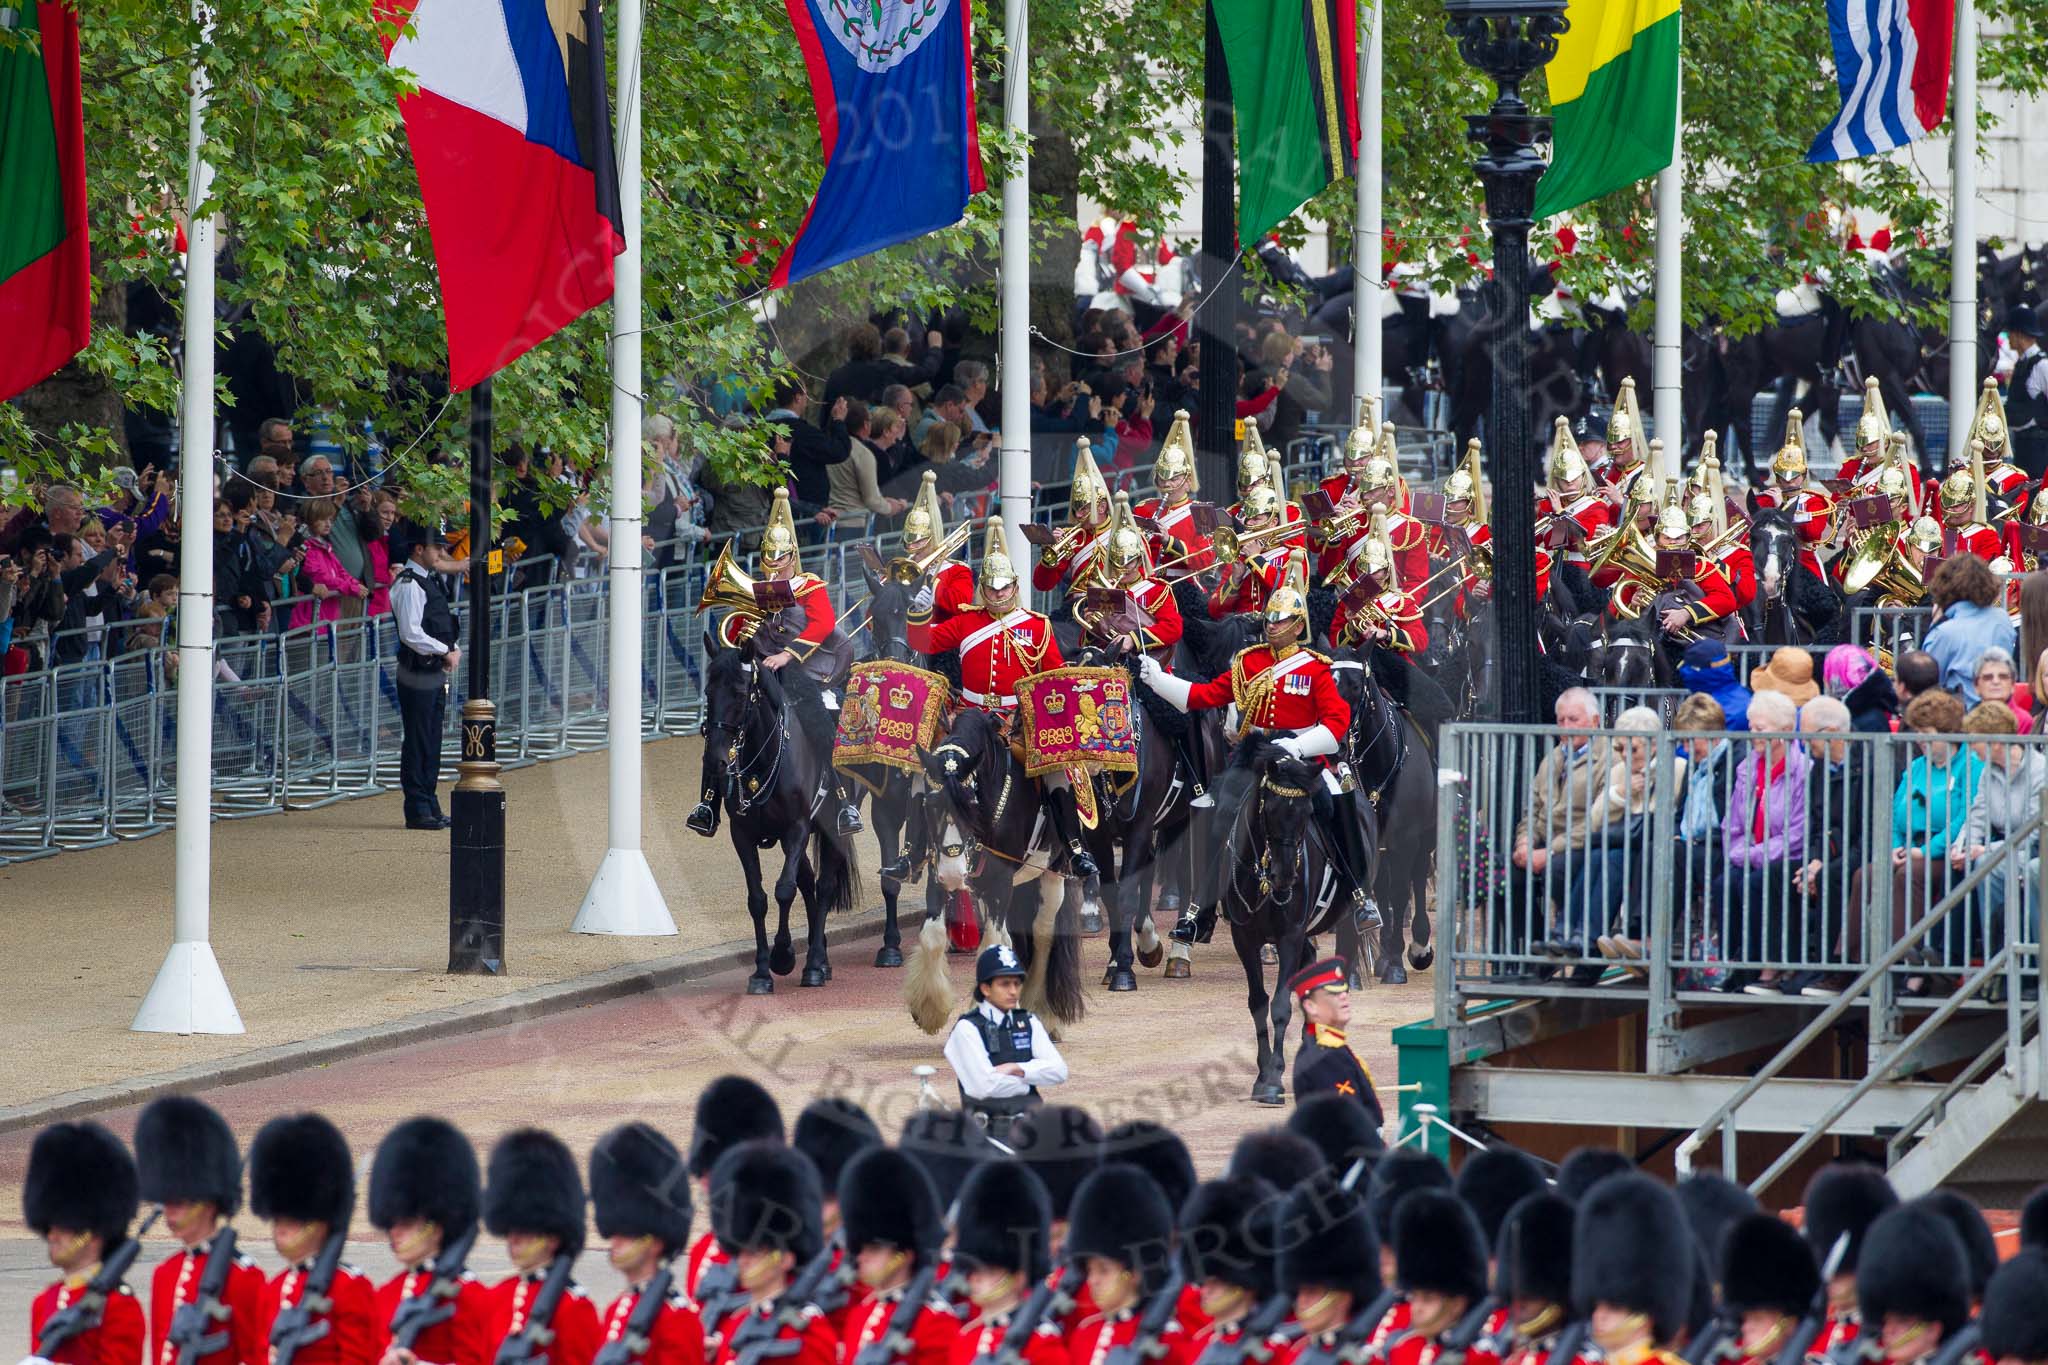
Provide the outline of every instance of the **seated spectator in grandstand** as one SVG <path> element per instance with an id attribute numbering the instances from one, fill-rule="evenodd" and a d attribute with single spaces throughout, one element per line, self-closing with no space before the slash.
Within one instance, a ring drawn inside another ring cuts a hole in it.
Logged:
<path id="1" fill-rule="evenodd" d="M 1978 700 L 1974 682 L 1976 663 L 1987 648 L 2000 648 L 2010 657 L 2017 644 L 2017 633 L 2004 607 L 2003 584 L 1979 556 L 1967 553 L 1944 559 L 1928 583 L 1928 595 L 1936 607 L 1936 621 L 1925 637 L 1923 648 L 1940 664 L 1940 686 L 1961 696 L 1965 706 L 1974 706 Z"/>
<path id="2" fill-rule="evenodd" d="M 908 427 L 902 414 L 893 408 L 884 406 L 870 409 L 870 429 L 867 443 L 875 459 L 877 484 L 887 493 L 894 485 L 899 475 L 916 462 L 916 451 L 908 439 Z"/>
<path id="3" fill-rule="evenodd" d="M 1741 731 L 1750 727 L 1747 720 L 1750 691 L 1736 680 L 1732 661 L 1724 644 L 1718 640 L 1700 639 L 1687 646 L 1679 671 L 1680 684 L 1693 692 L 1707 693 L 1721 706 L 1728 731 Z"/>
<path id="4" fill-rule="evenodd" d="M 1528 810 L 1516 827 L 1505 878 L 1508 923 L 1496 939 L 1507 953 L 1533 951 L 1554 957 L 1545 924 L 1552 900 L 1562 903 L 1578 872 L 1589 832 L 1587 815 L 1593 799 L 1606 786 L 1608 759 L 1604 740 L 1569 732 L 1541 762 L 1531 784 Z M 1600 724 L 1598 701 L 1584 688 L 1569 688 L 1558 696 L 1554 710 L 1556 724 L 1568 732 L 1592 731 Z M 1568 943 L 1562 953 L 1574 951 Z"/>
<path id="5" fill-rule="evenodd" d="M 1846 898 L 1853 879 L 1867 858 L 1865 846 L 1871 800 L 1868 744 L 1853 744 L 1845 738 L 1852 730 L 1852 717 L 1843 702 L 1831 696 L 1812 698 L 1799 708 L 1798 725 L 1813 765 L 1808 781 L 1805 863 L 1796 875 L 1794 888 L 1804 901 L 1804 933 L 1798 943 L 1817 961 L 1838 961 L 1847 917 L 1854 914 L 1860 944 L 1860 907 L 1852 907 Z M 1822 981 L 1818 973 L 1802 971 L 1780 977 L 1783 992 L 1822 996 L 1838 993 L 1844 981 Z"/>
<path id="6" fill-rule="evenodd" d="M 1830 649 L 1824 662 L 1823 677 L 1828 695 L 1843 702 L 1850 715 L 1852 731 L 1859 733 L 1889 733 L 1894 729 L 1901 704 L 1890 677 L 1879 666 L 1867 650 L 1853 644 L 1840 644 Z"/>
<path id="7" fill-rule="evenodd" d="M 332 500 L 317 500 L 305 505 L 306 538 L 303 544 L 303 590 L 310 594 L 310 600 L 302 600 L 293 607 L 289 628 L 299 629 L 316 621 L 329 622 L 341 620 L 343 599 L 367 600 L 370 588 L 348 573 L 334 551 L 331 534 L 340 511 Z"/>
<path id="8" fill-rule="evenodd" d="M 907 505 L 903 499 L 886 496 L 879 487 L 876 455 L 866 440 L 871 431 L 870 411 L 866 403 L 852 398 L 847 405 L 846 423 L 851 442 L 850 459 L 829 469 L 829 482 L 832 494 L 830 506 L 842 520 L 853 519 L 851 525 L 858 526 L 871 517 L 892 517 L 900 514 Z"/>
<path id="9" fill-rule="evenodd" d="M 1705 901 L 1721 880 L 1721 830 L 1738 761 L 1736 743 L 1721 736 L 1727 725 L 1720 704 L 1705 693 L 1691 693 L 1680 703 L 1671 728 L 1681 737 L 1689 774 L 1679 806 L 1676 827 L 1678 842 L 1677 872 L 1687 903 Z M 1623 956 L 1637 956 L 1632 934 L 1623 934 Z"/>
<path id="10" fill-rule="evenodd" d="M 2021 709 L 2017 692 L 2016 662 L 2012 654 L 2003 648 L 1992 646 L 1984 651 L 1977 661 L 1973 681 L 1980 703 L 1997 703 L 2005 705 L 2012 711 L 2018 734 L 2030 734 L 2032 726 L 2032 718 L 2029 712 Z"/>
<path id="11" fill-rule="evenodd" d="M 964 395 L 967 430 L 970 436 L 991 433 L 982 409 L 989 395 L 990 373 L 988 365 L 980 361 L 962 360 L 953 369 L 953 383 L 962 389 Z"/>
<path id="12" fill-rule="evenodd" d="M 1820 690 L 1813 677 L 1813 656 L 1803 648 L 1788 646 L 1775 650 L 1764 668 L 1753 669 L 1748 678 L 1748 685 L 1753 692 L 1776 691 L 1789 698 L 1796 709 L 1815 697 Z"/>
<path id="13" fill-rule="evenodd" d="M 1722 940 L 1731 963 L 1781 961 L 1786 955 L 1792 876 L 1803 864 L 1806 845 L 1807 790 L 1812 761 L 1797 741 L 1789 738 L 1752 739 L 1737 769 L 1722 830 L 1724 854 L 1728 865 L 1727 926 Z M 1788 734 L 1797 728 L 1797 710 L 1784 694 L 1767 690 L 1750 697 L 1747 718 L 1751 733 Z M 1731 972 L 1720 989 L 1775 994 L 1781 990 L 1779 970 L 1743 967 Z"/>
<path id="14" fill-rule="evenodd" d="M 1974 754 L 1948 740 L 1923 738 L 1915 743 L 1920 752 L 1908 765 L 1893 797 L 1893 846 L 1890 856 L 1894 874 L 1895 933 L 1902 933 L 1944 894 L 1950 882 L 1948 855 L 1959 844 L 1984 766 Z M 1905 727 L 1922 736 L 1953 735 L 1962 732 L 1966 709 L 1958 697 L 1938 688 L 1917 694 L 1905 710 Z M 1906 983 L 1911 993 L 1921 993 L 1927 983 L 1917 976 Z M 1931 938 L 1927 945 L 1932 950 L 1939 945 Z"/>
<path id="15" fill-rule="evenodd" d="M 1971 709 L 1963 719 L 1963 732 L 1974 737 L 1969 752 L 1983 764 L 1962 832 L 1949 851 L 1951 869 L 1959 874 L 1986 857 L 1998 854 L 2014 831 L 2024 827 L 2039 815 L 2043 787 L 2048 784 L 2048 760 L 2036 746 L 2013 742 L 2019 733 L 2012 710 L 1999 701 L 1986 701 Z M 2009 884 L 2015 879 L 2030 892 L 2037 863 L 2022 850 L 2006 866 L 1992 870 L 1981 884 L 1980 898 L 1987 932 L 1984 939 L 1970 945 L 1972 959 L 1994 952 L 2003 935 L 2003 917 Z M 2031 898 L 2023 898 L 2026 916 L 2031 920 Z"/>
<path id="16" fill-rule="evenodd" d="M 967 406 L 965 393 L 959 386 L 948 384 L 936 392 L 921 418 L 911 428 L 911 440 L 921 451 L 925 448 L 927 435 L 936 426 L 942 423 L 952 426 L 956 433 L 956 449 L 958 444 L 957 435 L 969 430 L 966 412 Z"/>
<path id="17" fill-rule="evenodd" d="M 1606 780 L 1595 793 L 1587 809 L 1588 833 L 1577 875 L 1568 889 L 1560 917 L 1562 932 L 1550 942 L 1553 955 L 1577 957 L 1599 956 L 1622 958 L 1621 941 L 1637 937 L 1627 920 L 1628 912 L 1645 899 L 1649 874 L 1649 817 L 1659 794 L 1659 778 L 1653 767 L 1657 745 L 1652 737 L 1663 729 L 1661 716 L 1651 708 L 1636 705 L 1622 712 L 1612 728 L 1633 736 L 1612 741 Z M 1683 756 L 1674 758 L 1675 775 L 1664 799 L 1669 803 L 1681 799 L 1686 766 Z M 1587 985 L 1597 982 L 1602 972 L 1597 964 L 1574 968 L 1573 983 Z"/>
<path id="18" fill-rule="evenodd" d="M 1923 693 L 1939 689 L 1941 685 L 1941 664 L 1925 651 L 1916 649 L 1900 653 L 1895 660 L 1893 674 L 1901 717 L 1914 698 Z"/>

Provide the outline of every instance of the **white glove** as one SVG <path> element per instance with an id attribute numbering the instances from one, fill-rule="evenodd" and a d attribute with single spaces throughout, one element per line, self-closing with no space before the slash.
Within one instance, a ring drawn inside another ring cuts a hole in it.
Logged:
<path id="1" fill-rule="evenodd" d="M 1337 738 L 1326 726 L 1319 724 L 1297 732 L 1292 736 L 1278 742 L 1300 758 L 1313 758 L 1330 756 L 1338 752 L 1339 746 Z"/>
<path id="2" fill-rule="evenodd" d="M 1157 659 L 1148 654 L 1140 657 L 1138 666 L 1141 679 L 1147 686 L 1156 689 L 1158 681 L 1167 672 Z"/>
<path id="3" fill-rule="evenodd" d="M 1275 747 L 1290 758 L 1299 761 L 1304 757 L 1300 744 L 1292 736 L 1275 740 Z"/>
<path id="4" fill-rule="evenodd" d="M 1187 711 L 1193 684 L 1171 674 L 1149 654 L 1140 657 L 1140 677 L 1144 684 L 1176 709 L 1184 713 Z"/>
<path id="5" fill-rule="evenodd" d="M 913 596 L 910 605 L 912 615 L 926 614 L 930 612 L 934 598 L 934 586 L 926 582 Z"/>

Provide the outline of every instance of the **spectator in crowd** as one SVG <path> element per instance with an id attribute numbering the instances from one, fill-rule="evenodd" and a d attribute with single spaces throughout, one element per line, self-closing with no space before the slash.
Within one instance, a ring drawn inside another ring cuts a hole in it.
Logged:
<path id="1" fill-rule="evenodd" d="M 135 606 L 134 619 L 137 623 L 127 634 L 123 651 L 142 651 L 158 648 L 170 642 L 165 639 L 165 624 L 175 613 L 179 595 L 178 579 L 169 574 L 158 574 L 148 582 L 145 595 Z"/>
<path id="2" fill-rule="evenodd" d="M 988 397 L 990 385 L 990 368 L 981 361 L 963 360 L 954 367 L 953 383 L 963 391 L 968 435 L 973 436 L 990 434 L 991 429 L 987 424 L 981 409 Z"/>
<path id="3" fill-rule="evenodd" d="M 1753 692 L 1776 691 L 1788 697 L 1797 709 L 1816 696 L 1820 690 L 1813 677 L 1814 668 L 1812 655 L 1803 648 L 1788 646 L 1776 650 L 1765 667 L 1752 670 L 1747 683 Z"/>
<path id="4" fill-rule="evenodd" d="M 1939 686 L 1959 694 L 1967 707 L 1978 703 L 1974 677 L 1976 662 L 1987 648 L 2001 648 L 2009 658 L 2017 646 L 2017 634 L 2003 604 L 2003 585 L 1979 556 L 1967 553 L 1944 559 L 1928 583 L 1928 593 L 1936 608 L 1936 622 L 1927 634 L 1923 646 L 1941 667 Z"/>
<path id="5" fill-rule="evenodd" d="M 926 331 L 926 350 L 922 360 L 913 360 L 910 355 L 911 339 L 909 332 L 903 327 L 890 327 L 881 337 L 882 360 L 892 383 L 900 383 L 916 391 L 940 378 L 945 358 L 943 334 L 936 330 Z"/>
<path id="6" fill-rule="evenodd" d="M 58 538 L 65 551 L 60 579 L 67 598 L 62 619 L 58 622 L 53 657 L 58 666 L 101 659 L 113 651 L 108 648 L 108 627 L 127 619 L 137 592 L 136 579 L 127 569 L 130 527 L 120 523 L 110 531 L 95 518 L 86 520 L 77 535 Z"/>
<path id="7" fill-rule="evenodd" d="M 1916 695 L 1941 688 L 1941 664 L 1924 649 L 1901 652 L 1894 663 L 1894 684 L 1902 717 Z"/>
<path id="8" fill-rule="evenodd" d="M 2031 710 L 2033 697 L 2048 689 L 2048 572 L 2028 573 L 2022 580 L 2019 593 L 2019 621 L 2020 648 L 2027 652 L 2017 655 L 2027 667 L 2023 684 L 2028 696 L 2027 707 Z"/>
<path id="9" fill-rule="evenodd" d="M 380 498 L 371 498 L 355 508 L 345 504 L 337 517 L 337 528 L 343 523 L 352 524 L 364 554 L 368 575 L 363 581 L 372 589 L 364 604 L 366 614 L 380 617 L 389 611 L 389 590 L 395 580 L 395 571 L 389 556 L 387 532 L 397 518 L 396 498 L 386 493 Z"/>
<path id="10" fill-rule="evenodd" d="M 828 406 L 843 396 L 874 403 L 879 397 L 882 387 L 891 382 L 895 367 L 885 365 L 881 358 L 881 333 L 871 322 L 862 321 L 848 328 L 844 338 L 849 358 L 827 376 L 824 399 Z"/>
<path id="11" fill-rule="evenodd" d="M 1091 434 L 1102 430 L 1102 403 L 1086 385 L 1070 379 L 1056 393 L 1048 392 L 1048 381 L 1044 375 L 1035 375 L 1031 386 L 1031 429 L 1034 434 Z"/>
<path id="12" fill-rule="evenodd" d="M 256 633 L 268 626 L 270 594 L 267 574 L 249 535 L 245 521 L 226 497 L 214 503 L 214 585 L 216 609 L 226 614 L 235 634 Z M 167 574 L 152 576 L 150 593 L 155 596 L 155 582 Z"/>
<path id="13" fill-rule="evenodd" d="M 1544 929 L 1550 903 L 1563 904 L 1580 868 L 1589 833 L 1588 812 L 1594 798 L 1606 786 L 1608 761 L 1605 742 L 1585 733 L 1597 728 L 1600 718 L 1597 700 L 1585 688 L 1567 688 L 1553 705 L 1556 726 L 1568 732 L 1540 763 L 1531 786 L 1528 811 L 1516 826 L 1506 877 L 1508 925 L 1497 939 L 1510 954 L 1524 951 L 1523 944 L 1546 956 L 1567 956 L 1573 951 L 1568 941 L 1560 947 Z M 1568 939 L 1570 929 L 1562 926 L 1558 933 Z"/>
<path id="14" fill-rule="evenodd" d="M 884 406 L 870 409 L 868 445 L 874 456 L 878 486 L 888 490 L 903 472 L 917 463 L 917 452 L 908 439 L 908 428 L 901 414 L 893 408 Z"/>
<path id="15" fill-rule="evenodd" d="M 1751 691 L 1736 680 L 1732 660 L 1724 644 L 1718 640 L 1700 639 L 1687 646 L 1679 671 L 1680 684 L 1690 691 L 1708 694 L 1721 706 L 1728 731 L 1740 731 L 1750 728 L 1747 719 Z"/>
<path id="16" fill-rule="evenodd" d="M 1692 693 L 1683 699 L 1674 716 L 1672 730 L 1681 738 L 1688 767 L 1688 776 L 1676 823 L 1681 884 L 1687 888 L 1687 901 L 1705 901 L 1719 884 L 1721 834 L 1737 762 L 1735 743 L 1721 735 L 1727 729 L 1721 705 L 1706 693 Z M 1638 956 L 1624 948 L 1624 956 Z"/>
<path id="17" fill-rule="evenodd" d="M 291 423 L 286 419 L 278 417 L 265 418 L 258 428 L 259 441 L 258 458 L 269 459 L 273 470 L 286 473 L 286 485 L 290 483 L 297 461 L 294 432 Z"/>
<path id="18" fill-rule="evenodd" d="M 879 406 L 893 412 L 902 424 L 903 430 L 900 438 L 906 454 L 914 453 L 914 443 L 910 442 L 909 433 L 920 419 L 918 399 L 908 386 L 900 383 L 892 383 L 883 389 Z"/>
<path id="19" fill-rule="evenodd" d="M 548 507 L 548 494 L 534 465 L 532 454 L 523 444 L 513 443 L 503 455 L 510 479 L 504 497 L 512 517 L 503 532 L 506 539 L 517 539 L 524 545 L 522 560 L 542 558 L 542 562 L 522 570 L 522 586 L 553 582 L 556 567 L 566 562 L 573 553 L 573 543 L 564 525 L 561 513 Z M 561 458 L 551 453 L 546 456 L 547 474 L 552 481 L 561 479 Z M 310 526 L 310 510 L 306 515 Z"/>
<path id="20" fill-rule="evenodd" d="M 1796 740 L 1781 737 L 1752 739 L 1736 773 L 1722 830 L 1724 855 L 1729 868 L 1726 930 L 1722 939 L 1731 962 L 1783 960 L 1790 929 L 1787 913 L 1793 873 L 1802 866 L 1806 847 L 1807 790 L 1812 761 Z M 1748 699 L 1747 728 L 1752 734 L 1785 735 L 1797 729 L 1798 711 L 1782 692 L 1764 691 Z M 1765 994 L 1781 993 L 1780 973 L 1776 968 L 1744 969 L 1731 972 L 1720 989 Z"/>
<path id="21" fill-rule="evenodd" d="M 1808 781 L 1805 862 L 1797 874 L 1795 888 L 1805 903 L 1803 945 L 1821 951 L 1815 960 L 1826 960 L 1827 952 L 1841 953 L 1850 916 L 1854 916 L 1855 942 L 1861 943 L 1861 909 L 1844 898 L 1867 855 L 1865 842 L 1872 799 L 1868 744 L 1852 744 L 1846 737 L 1854 725 L 1847 705 L 1833 696 L 1818 696 L 1799 708 L 1798 729 L 1805 735 L 1812 768 Z M 1821 999 L 1839 993 L 1847 979 L 1804 971 L 1781 976 L 1783 992 Z"/>
<path id="22" fill-rule="evenodd" d="M 1894 932 L 1901 934 L 1946 892 L 1949 853 L 1959 845 L 1984 767 L 1976 756 L 1947 739 L 1923 738 L 1915 743 L 1920 753 L 1909 763 L 1893 797 L 1893 847 L 1889 853 L 1894 877 Z M 1905 727 L 1920 736 L 1955 735 L 1963 730 L 1965 707 L 1958 696 L 1938 688 L 1920 693 L 1905 707 Z M 1925 977 L 1912 977 L 1906 985 L 1912 994 L 1925 993 Z"/>
<path id="23" fill-rule="evenodd" d="M 852 398 L 847 405 L 846 423 L 850 439 L 849 460 L 830 468 L 831 508 L 841 518 L 893 517 L 901 514 L 907 504 L 903 499 L 885 496 L 878 484 L 878 467 L 874 452 L 865 440 L 871 429 L 870 411 L 866 403 Z"/>
<path id="24" fill-rule="evenodd" d="M 343 567 L 333 548 L 332 532 L 339 515 L 339 508 L 333 500 L 316 500 L 305 505 L 306 538 L 304 544 L 303 571 L 310 600 L 302 600 L 293 607 L 289 628 L 299 629 L 318 622 L 335 622 L 343 617 L 343 600 L 352 599 L 359 604 L 368 598 L 370 589 Z"/>
<path id="25" fill-rule="evenodd" d="M 1851 717 L 1851 729 L 1858 733 L 1890 733 L 1894 728 L 1901 705 L 1891 679 L 1877 664 L 1867 650 L 1853 644 L 1840 644 L 1830 649 L 1824 662 L 1823 675 L 1828 695 L 1843 702 Z"/>
<path id="26" fill-rule="evenodd" d="M 2032 721 L 2030 711 L 2021 709 L 2016 676 L 2016 663 L 2013 655 L 2002 647 L 1990 646 L 1980 655 L 1975 665 L 1973 685 L 1981 703 L 1997 703 L 2005 705 L 2012 711 L 2018 733 L 2023 735 L 2031 733 Z"/>
<path id="27" fill-rule="evenodd" d="M 938 390 L 921 418 L 912 428 L 911 441 L 921 450 L 925 447 L 927 433 L 940 422 L 952 426 L 959 434 L 968 431 L 966 411 L 967 407 L 965 392 L 956 385 L 946 385 Z"/>
<path id="28" fill-rule="evenodd" d="M 47 545 L 56 534 L 77 534 L 86 516 L 83 494 L 73 485 L 60 483 L 51 485 L 42 493 L 40 514 L 34 504 L 18 508 L 0 527 L 0 551 L 27 556 L 31 555 L 38 544 Z"/>
<path id="29" fill-rule="evenodd" d="M 24 556 L 13 612 L 14 631 L 10 651 L 18 651 L 22 671 L 39 670 L 48 664 L 49 633 L 63 618 L 66 603 L 61 574 L 61 552 L 53 539 L 27 540 L 31 547 L 21 552 Z"/>
<path id="30" fill-rule="evenodd" d="M 1300 436 L 1309 412 L 1328 413 L 1333 408 L 1330 381 L 1334 357 L 1322 344 L 1304 346 L 1299 339 L 1280 329 L 1266 335 L 1261 354 L 1266 373 L 1284 377 L 1274 385 L 1279 390 L 1273 404 L 1273 418 L 1266 431 L 1269 444 L 1281 449 Z"/>
<path id="31" fill-rule="evenodd" d="M 1657 745 L 1652 737 L 1663 729 L 1661 717 L 1651 708 L 1637 705 L 1622 712 L 1612 728 L 1628 736 L 1612 741 L 1606 779 L 1589 802 L 1586 816 L 1588 831 L 1577 874 L 1568 889 L 1560 919 L 1564 930 L 1550 943 L 1554 956 L 1591 957 L 1597 944 L 1600 957 L 1623 959 L 1622 943 L 1634 944 L 1641 934 L 1628 921 L 1630 908 L 1642 901 L 1648 882 L 1649 858 L 1648 817 L 1660 794 L 1659 777 L 1652 767 Z M 1662 798 L 1668 803 L 1681 799 L 1686 766 L 1683 757 L 1674 759 L 1675 778 Z M 1596 964 L 1573 968 L 1573 984 L 1589 985 L 1600 980 L 1601 968 Z"/>
<path id="32" fill-rule="evenodd" d="M 798 380 L 779 380 L 775 390 L 775 406 L 765 420 L 781 427 L 789 434 L 790 445 L 786 455 L 794 513 L 818 519 L 819 513 L 828 513 L 831 496 L 828 469 L 851 458 L 851 440 L 845 424 L 847 400 L 842 396 L 830 405 L 822 428 L 806 420 L 811 398 Z M 827 514 L 819 523 L 828 526 L 833 518 Z"/>
<path id="33" fill-rule="evenodd" d="M 698 471 L 702 462 L 681 456 L 678 431 L 673 419 L 657 412 L 643 419 L 643 440 L 654 457 L 653 477 L 647 488 L 650 533 L 656 518 L 655 508 L 662 503 L 672 504 L 670 511 L 661 515 L 665 533 L 653 535 L 657 543 L 674 540 L 684 545 L 702 544 L 710 540 L 711 495 L 701 485 Z M 665 550 L 664 554 L 672 559 L 674 552 Z"/>
<path id="34" fill-rule="evenodd" d="M 1152 418 L 1156 401 L 1152 395 L 1130 385 L 1120 377 L 1113 376 L 1105 381 L 1104 422 L 1115 438 L 1113 450 L 1102 472 L 1132 472 L 1149 467 L 1156 432 Z"/>
<path id="35" fill-rule="evenodd" d="M 111 527 L 118 522 L 130 523 L 133 540 L 139 540 L 153 532 L 172 513 L 172 499 L 160 491 L 157 471 L 154 465 L 148 465 L 139 473 L 131 467 L 119 467 L 112 473 L 116 491 L 114 501 L 96 512 L 103 525 Z"/>
<path id="36" fill-rule="evenodd" d="M 133 562 L 139 577 L 145 580 L 159 573 L 178 574 L 182 539 L 182 516 L 173 516 L 163 521 L 156 529 L 138 542 L 133 550 Z"/>
<path id="37" fill-rule="evenodd" d="M 1949 852 L 1952 873 L 1961 874 L 1982 859 L 1999 854 L 2012 835 L 2039 817 L 2043 787 L 2048 784 L 2048 760 L 2036 746 L 2017 743 L 2018 730 L 2012 710 L 1999 701 L 1984 701 L 1964 716 L 1962 731 L 1971 736 L 1970 752 L 1983 766 L 1961 833 Z M 2033 841 L 2004 867 L 1992 870 L 1981 884 L 1980 898 L 1986 930 L 1969 946 L 1971 960 L 1994 951 L 2002 933 L 2009 885 L 2013 880 L 2030 893 L 2038 868 L 2038 850 Z M 2030 941 L 2033 915 L 2030 895 L 2022 901 Z"/>

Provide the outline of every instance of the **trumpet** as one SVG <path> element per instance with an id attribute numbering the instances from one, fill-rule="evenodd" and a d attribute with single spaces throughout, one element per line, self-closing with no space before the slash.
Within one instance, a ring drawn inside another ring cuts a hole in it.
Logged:
<path id="1" fill-rule="evenodd" d="M 1077 523 L 1062 531 L 1052 543 L 1044 547 L 1040 555 L 1041 562 L 1049 566 L 1071 555 L 1081 544 L 1084 537 L 1093 533 L 1094 528 Z"/>

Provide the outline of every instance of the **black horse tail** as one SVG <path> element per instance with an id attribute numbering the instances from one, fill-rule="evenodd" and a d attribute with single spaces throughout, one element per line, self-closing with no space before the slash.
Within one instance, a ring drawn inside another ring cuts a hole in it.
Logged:
<path id="1" fill-rule="evenodd" d="M 857 908 L 863 898 L 863 887 L 851 840 L 839 839 L 827 826 L 832 818 L 829 809 L 820 812 L 813 835 L 814 845 L 813 852 L 818 868 L 818 897 L 827 914 L 849 912 Z"/>
<path id="2" fill-rule="evenodd" d="M 1085 1014 L 1085 999 L 1082 988 L 1081 949 L 1077 902 L 1079 897 L 1063 883 L 1052 918 L 1052 933 L 1040 937 L 1036 946 L 1047 955 L 1044 988 L 1047 1011 L 1063 1025 L 1078 1022 Z"/>

